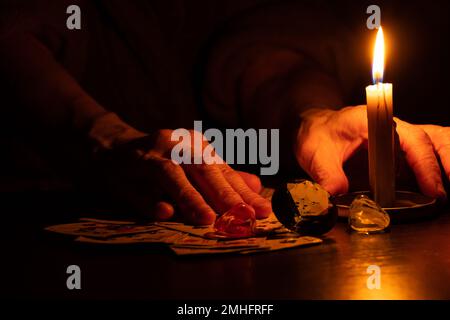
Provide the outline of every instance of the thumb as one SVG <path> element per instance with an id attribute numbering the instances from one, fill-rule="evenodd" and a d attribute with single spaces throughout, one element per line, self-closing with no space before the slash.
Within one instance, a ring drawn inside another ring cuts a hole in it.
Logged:
<path id="1" fill-rule="evenodd" d="M 299 155 L 299 161 L 301 166 L 311 177 L 313 179 L 332 195 L 342 194 L 347 192 L 349 188 L 349 183 L 343 168 L 343 161 L 342 161 L 338 151 L 326 144 L 322 144 L 319 146 L 315 146 L 316 150 L 310 152 L 306 149 L 303 150 L 303 155 Z"/>
<path id="2" fill-rule="evenodd" d="M 341 164 L 336 163 L 332 163 L 329 159 L 318 159 L 316 163 L 313 166 L 313 168 L 310 174 L 314 180 L 318 183 L 327 191 L 332 195 L 336 195 L 346 193 L 349 188 L 349 183 Z"/>

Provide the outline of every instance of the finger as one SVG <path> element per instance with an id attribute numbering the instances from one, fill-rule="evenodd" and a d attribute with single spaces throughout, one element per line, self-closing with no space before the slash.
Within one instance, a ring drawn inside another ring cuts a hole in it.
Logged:
<path id="1" fill-rule="evenodd" d="M 153 162 L 158 170 L 155 171 L 160 175 L 159 177 L 163 188 L 173 199 L 177 204 L 185 221 L 197 225 L 207 225 L 213 223 L 216 217 L 215 213 L 212 209 L 206 202 L 197 190 L 192 186 L 180 165 L 174 163 L 170 160 L 160 157 L 148 154 L 144 158 L 144 160 Z"/>
<path id="2" fill-rule="evenodd" d="M 242 172 L 235 171 L 227 165 L 226 165 L 221 168 L 226 179 L 232 187 L 243 199 L 246 203 L 250 205 L 255 209 L 256 217 L 260 219 L 268 217 L 272 211 L 271 203 L 266 199 L 265 199 L 249 187 L 248 183 L 241 177 L 243 177 Z M 259 183 L 259 178 L 253 175 L 247 174 L 247 176 L 256 178 Z"/>
<path id="3" fill-rule="evenodd" d="M 328 151 L 325 155 L 323 150 L 318 150 L 315 155 L 311 165 L 311 174 L 314 180 L 322 186 L 326 190 L 332 195 L 342 194 L 348 192 L 349 187 L 349 183 L 345 173 L 342 166 L 342 163 L 330 157 Z"/>
<path id="4" fill-rule="evenodd" d="M 449 128 L 433 125 L 422 125 L 421 128 L 424 129 L 430 138 L 433 144 L 434 148 L 438 154 L 445 172 L 447 179 L 450 179 L 450 132 Z"/>
<path id="5" fill-rule="evenodd" d="M 244 181 L 251 190 L 259 194 L 262 190 L 262 186 L 260 178 L 257 176 L 256 175 L 241 171 L 236 171 Z"/>
<path id="6" fill-rule="evenodd" d="M 198 188 L 205 196 L 214 209 L 221 215 L 236 205 L 244 201 L 240 195 L 235 191 L 225 178 L 220 168 L 220 165 L 214 165 L 202 164 L 194 165 L 183 165 L 188 175 L 194 182 Z"/>
<path id="7" fill-rule="evenodd" d="M 155 214 L 155 204 L 157 203 L 156 199 L 159 199 L 161 195 L 158 191 L 147 188 L 142 185 L 138 185 L 137 184 L 122 178 L 118 179 L 110 182 L 110 187 L 114 195 L 120 200 L 125 202 L 130 209 L 136 213 L 137 218 L 146 220 L 150 219 L 152 221 L 156 219 Z"/>
<path id="8" fill-rule="evenodd" d="M 153 215 L 155 220 L 158 221 L 165 221 L 170 220 L 173 216 L 175 211 L 173 206 L 169 203 L 168 202 L 160 201 L 154 206 Z"/>
<path id="9" fill-rule="evenodd" d="M 407 162 L 415 174 L 418 183 L 422 193 L 431 197 L 440 198 L 446 197 L 442 182 L 439 165 L 435 155 L 432 142 L 427 134 L 420 128 L 396 118 L 397 126 L 397 131 L 399 135 L 400 144 L 402 149 L 405 153 Z"/>
<path id="10" fill-rule="evenodd" d="M 172 205 L 167 202 L 161 201 L 156 201 L 162 198 L 162 193 L 160 189 L 156 189 L 152 186 L 148 184 L 148 181 L 143 182 L 132 179 L 127 175 L 123 176 L 117 175 L 114 180 L 110 182 L 110 186 L 113 188 L 113 192 L 120 198 L 126 202 L 131 208 L 136 210 L 140 218 L 147 219 L 154 221 L 165 221 L 171 219 L 174 214 L 174 209 Z M 142 178 L 142 166 L 140 170 Z"/>
<path id="11" fill-rule="evenodd" d="M 330 139 L 323 138 L 321 143 L 312 138 L 309 142 L 303 144 L 301 149 L 298 151 L 297 158 L 301 167 L 318 183 L 326 190 L 333 195 L 345 193 L 348 191 L 349 183 L 342 166 L 343 162 L 342 150 L 337 150 L 339 149 L 328 140 Z"/>

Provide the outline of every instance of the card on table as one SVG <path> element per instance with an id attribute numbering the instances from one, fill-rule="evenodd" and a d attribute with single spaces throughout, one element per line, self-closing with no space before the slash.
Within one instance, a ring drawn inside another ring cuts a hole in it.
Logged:
<path id="1" fill-rule="evenodd" d="M 221 241 L 206 239 L 199 237 L 192 236 L 188 236 L 178 240 L 173 244 L 174 247 L 181 248 L 194 248 L 203 249 L 207 248 L 216 249 L 245 248 L 250 248 L 259 247 L 264 244 L 265 240 L 264 238 L 252 238 L 240 239 Z"/>
<path id="2" fill-rule="evenodd" d="M 125 222 L 117 223 L 119 222 L 93 221 L 82 221 L 82 222 L 67 224 L 56 225 L 45 228 L 45 230 L 57 233 L 78 236 L 85 236 L 97 238 L 105 238 L 122 235 L 141 233 L 149 233 L 156 232 L 162 228 L 160 228 L 154 225 L 138 225 L 131 222 Z"/>
<path id="3" fill-rule="evenodd" d="M 187 233 L 195 236 L 204 237 L 209 233 L 215 233 L 214 226 L 195 226 L 187 225 L 182 223 L 174 222 L 156 222 L 155 225 L 169 229 L 175 230 Z M 270 233 L 275 232 L 289 232 L 283 226 L 276 218 L 273 212 L 268 218 L 256 221 L 256 228 L 257 236 L 263 236 Z"/>
<path id="4" fill-rule="evenodd" d="M 310 237 L 305 236 L 296 238 L 280 239 L 269 240 L 263 239 L 264 241 L 257 246 L 249 248 L 225 248 L 221 249 L 214 247 L 205 248 L 201 247 L 197 248 L 179 247 L 175 245 L 172 245 L 171 248 L 177 255 L 205 255 L 209 254 L 232 253 L 248 254 L 265 251 L 273 251 L 303 246 L 313 245 L 322 243 L 322 240 L 318 238 Z"/>
<path id="5" fill-rule="evenodd" d="M 188 235 L 175 231 L 162 228 L 149 233 L 139 233 L 117 236 L 106 238 L 94 238 L 86 236 L 80 236 L 74 240 L 78 242 L 98 244 L 135 244 L 137 243 L 172 244 L 183 238 Z"/>
<path id="6" fill-rule="evenodd" d="M 88 218 L 82 218 L 78 223 L 74 223 L 51 226 L 45 229 L 52 232 L 78 236 L 75 241 L 84 243 L 101 244 L 109 244 L 116 245 L 121 244 L 156 243 L 169 245 L 177 255 L 192 255 L 228 253 L 232 252 L 246 254 L 264 251 L 272 251 L 321 243 L 321 239 L 310 237 L 301 236 L 286 229 L 272 213 L 268 218 L 256 222 L 256 237 L 239 239 L 221 237 L 212 239 L 208 234 L 214 234 L 214 225 L 206 226 L 193 226 L 175 222 L 161 222 L 145 225 L 139 225 L 131 221 L 123 221 L 103 220 Z M 262 195 L 269 200 L 274 190 L 264 189 Z"/>

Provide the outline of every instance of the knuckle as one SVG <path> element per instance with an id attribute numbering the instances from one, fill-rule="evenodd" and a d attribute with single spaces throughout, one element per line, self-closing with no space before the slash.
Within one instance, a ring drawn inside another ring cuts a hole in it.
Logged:
<path id="1" fill-rule="evenodd" d="M 219 194 L 221 199 L 225 202 L 229 203 L 230 202 L 239 201 L 237 193 L 233 190 L 228 188 L 224 188 L 226 189 L 221 190 Z"/>
<path id="2" fill-rule="evenodd" d="M 186 187 L 180 189 L 177 194 L 177 198 L 178 202 L 186 204 L 191 204 L 195 202 L 195 198 L 196 194 L 195 190 L 191 190 L 190 188 L 186 188 Z"/>
<path id="3" fill-rule="evenodd" d="M 426 143 L 430 142 L 429 136 L 427 134 L 424 130 L 418 127 L 411 125 L 411 135 L 416 139 L 421 142 Z"/>
<path id="4" fill-rule="evenodd" d="M 425 153 L 418 156 L 414 164 L 418 169 L 420 168 L 428 172 L 434 172 L 438 170 L 440 170 L 434 153 L 429 152 L 431 153 Z"/>
<path id="5" fill-rule="evenodd" d="M 252 206 L 262 206 L 269 205 L 269 201 L 255 194 L 252 195 L 249 195 L 249 196 L 246 200 L 247 203 Z"/>
<path id="6" fill-rule="evenodd" d="M 211 165 L 203 162 L 200 164 L 196 164 L 194 167 L 197 172 L 201 174 L 204 174 L 210 170 L 211 170 Z"/>
<path id="7" fill-rule="evenodd" d="M 221 171 L 225 178 L 234 180 L 235 179 L 240 178 L 239 174 L 234 170 L 232 168 L 225 164 L 220 164 L 222 165 L 217 165 Z"/>
<path id="8" fill-rule="evenodd" d="M 320 183 L 330 179 L 332 177 L 331 176 L 330 172 L 320 165 L 315 161 L 316 162 L 312 162 L 310 167 L 311 171 L 311 174 L 316 181 Z"/>
<path id="9" fill-rule="evenodd" d="M 181 168 L 179 165 L 179 164 L 174 163 L 172 160 L 168 159 L 163 159 L 159 161 L 159 163 L 161 170 L 166 171 L 164 172 L 177 171 L 181 170 Z"/>

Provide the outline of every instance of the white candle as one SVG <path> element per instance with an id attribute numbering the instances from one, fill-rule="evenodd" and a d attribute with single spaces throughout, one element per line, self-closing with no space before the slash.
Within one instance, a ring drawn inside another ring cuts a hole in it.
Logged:
<path id="1" fill-rule="evenodd" d="M 394 157 L 394 139 L 393 116 L 392 84 L 388 83 L 382 83 L 384 68 L 384 41 L 382 28 L 380 27 L 377 34 L 372 71 L 375 84 L 370 86 L 366 87 L 367 105 L 369 152 L 369 179 L 372 193 L 375 201 L 379 203 L 382 207 L 392 207 L 395 200 L 395 180 Z"/>

